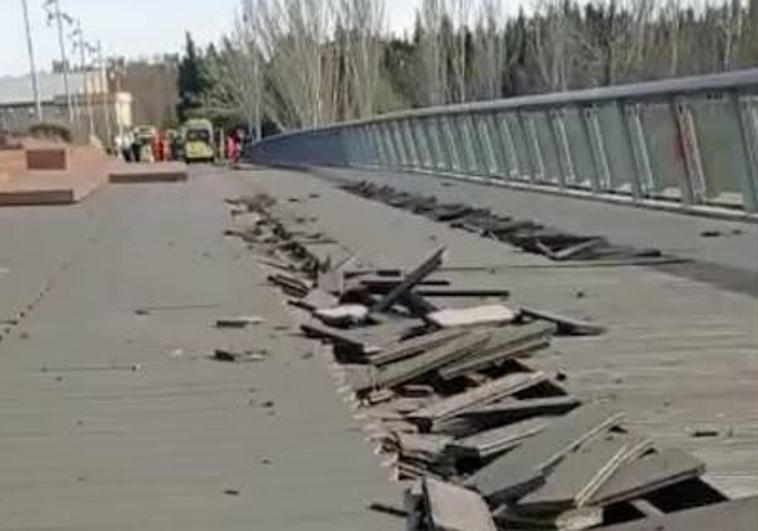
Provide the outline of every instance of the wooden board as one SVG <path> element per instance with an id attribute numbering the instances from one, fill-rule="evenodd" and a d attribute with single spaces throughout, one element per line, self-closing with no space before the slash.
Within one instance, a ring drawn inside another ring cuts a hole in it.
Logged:
<path id="1" fill-rule="evenodd" d="M 705 471 L 705 465 L 702 461 L 688 453 L 678 449 L 663 449 L 625 464 L 616 471 L 608 480 L 589 500 L 589 504 L 606 505 L 636 498 L 669 485 L 697 477 Z"/>
<path id="2" fill-rule="evenodd" d="M 522 315 L 555 323 L 559 334 L 588 336 L 601 335 L 606 331 L 604 326 L 586 321 L 573 318 L 556 313 L 529 307 L 522 306 L 520 310 Z"/>
<path id="3" fill-rule="evenodd" d="M 448 483 L 425 477 L 423 484 L 423 490 L 429 520 L 431 524 L 431 529 L 437 531 L 497 531 L 488 506 L 478 494 L 467 489 Z"/>
<path id="4" fill-rule="evenodd" d="M 587 507 L 546 514 L 523 514 L 508 506 L 502 506 L 494 512 L 495 521 L 504 523 L 504 529 L 516 528 L 521 529 L 553 529 L 569 531 L 576 531 L 591 528 L 603 523 L 603 510 L 599 507 Z"/>
<path id="5" fill-rule="evenodd" d="M 451 452 L 466 455 L 474 455 L 481 458 L 515 447 L 534 435 L 542 431 L 552 422 L 553 418 L 540 416 L 483 431 L 470 436 L 451 441 L 448 446 Z"/>
<path id="6" fill-rule="evenodd" d="M 375 365 L 379 366 L 394 362 L 420 353 L 426 350 L 433 348 L 460 337 L 468 333 L 468 331 L 463 329 L 449 329 L 434 332 L 399 342 L 389 347 L 380 353 L 371 357 L 370 362 Z"/>
<path id="7" fill-rule="evenodd" d="M 508 374 L 475 387 L 464 392 L 443 399 L 429 406 L 420 409 L 408 415 L 411 419 L 431 422 L 451 417 L 469 408 L 488 403 L 513 394 L 533 386 L 546 380 L 547 376 L 540 371 Z"/>
<path id="8" fill-rule="evenodd" d="M 545 483 L 518 501 L 519 510 L 527 512 L 555 512 L 586 505 L 588 500 L 625 461 L 636 458 L 650 446 L 650 441 L 646 438 L 631 434 L 610 432 L 589 441 L 576 450 L 567 454 L 547 475 Z"/>
<path id="9" fill-rule="evenodd" d="M 490 336 L 488 331 L 477 331 L 465 335 L 411 358 L 392 364 L 377 372 L 372 385 L 366 388 L 392 387 L 412 380 L 428 372 L 435 370 L 439 367 L 465 356 L 484 345 Z"/>
<path id="10" fill-rule="evenodd" d="M 645 518 L 622 524 L 598 528 L 603 531 L 755 531 L 758 527 L 758 495 L 745 498 L 723 502 L 666 514 L 660 517 L 652 518 Z"/>
<path id="11" fill-rule="evenodd" d="M 416 285 L 441 265 L 446 248 L 442 246 L 412 271 L 394 288 L 380 301 L 372 307 L 372 312 L 382 312 L 390 309 L 401 296 Z"/>
<path id="12" fill-rule="evenodd" d="M 570 412 L 533 437 L 525 444 L 502 456 L 473 474 L 467 481 L 467 485 L 473 486 L 486 498 L 491 501 L 504 501 L 517 498 L 543 483 L 545 469 L 551 466 L 583 442 L 604 430 L 616 424 L 624 415 L 602 404 L 592 404 L 580 407 Z"/>
<path id="13" fill-rule="evenodd" d="M 547 346 L 551 335 L 555 330 L 555 324 L 542 321 L 536 321 L 522 326 L 506 326 L 494 329 L 492 337 L 484 347 L 468 358 L 440 369 L 440 376 L 446 379 L 451 379 L 471 371 L 477 370 L 513 357 L 519 356 Z"/>
<path id="14" fill-rule="evenodd" d="M 501 324 L 508 323 L 514 320 L 517 313 L 506 306 L 501 304 L 496 304 L 492 305 L 484 305 L 459 309 L 446 309 L 431 313 L 425 318 L 433 324 L 441 328 L 446 328 L 460 326 L 471 326 L 487 324 Z"/>

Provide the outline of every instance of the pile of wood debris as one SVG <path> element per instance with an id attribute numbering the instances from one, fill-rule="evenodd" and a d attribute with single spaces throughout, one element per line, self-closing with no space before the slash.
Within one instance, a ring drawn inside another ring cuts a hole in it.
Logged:
<path id="1" fill-rule="evenodd" d="M 339 389 L 352 405 L 377 453 L 385 454 L 395 480 L 409 482 L 402 512 L 412 530 L 580 529 L 597 528 L 616 530 L 754 529 L 758 499 L 729 500 L 701 478 L 706 468 L 701 460 L 681 450 L 662 447 L 624 424 L 624 414 L 606 402 L 584 402 L 568 394 L 560 383 L 564 375 L 551 376 L 529 366 L 529 358 L 549 346 L 554 335 L 596 335 L 605 332 L 602 326 L 546 311 L 503 303 L 507 290 L 458 289 L 438 273 L 445 258 L 445 248 L 436 249 L 412 271 L 371 269 L 352 258 L 333 264 L 315 251 L 325 237 L 288 227 L 271 213 L 271 198 L 260 196 L 234 201 L 236 215 L 253 216 L 247 229 L 231 231 L 263 254 L 261 262 L 277 270 L 268 279 L 281 288 L 291 304 L 310 314 L 301 327 L 304 334 L 332 346 Z M 441 307 L 434 301 L 439 294 L 447 298 L 469 297 L 471 304 L 452 308 Z M 500 298 L 483 304 L 480 296 Z"/>
<path id="2" fill-rule="evenodd" d="M 675 257 L 665 256 L 657 248 L 641 249 L 611 243 L 601 236 L 575 234 L 528 219 L 517 219 L 507 215 L 496 214 L 485 208 L 478 208 L 462 203 L 441 203 L 434 197 L 400 191 L 388 185 L 380 186 L 366 181 L 341 186 L 347 191 L 365 198 L 382 202 L 391 206 L 404 209 L 440 222 L 513 245 L 527 252 L 543 255 L 555 261 L 606 261 L 630 263 L 661 264 L 683 261 Z"/>

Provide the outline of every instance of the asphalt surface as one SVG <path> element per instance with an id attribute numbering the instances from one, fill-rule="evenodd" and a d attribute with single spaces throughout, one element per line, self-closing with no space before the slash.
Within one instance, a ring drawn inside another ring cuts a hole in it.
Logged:
<path id="1" fill-rule="evenodd" d="M 239 242 L 222 237 L 229 218 L 223 198 L 249 190 L 249 184 L 237 174 L 194 166 L 189 183 L 110 185 L 78 206 L 0 209 L 0 319 L 5 320 L 0 343 L 0 530 L 39 530 L 378 529 L 402 529 L 402 521 L 366 509 L 371 502 L 398 504 L 401 490 L 389 481 L 342 400 L 335 393 L 326 358 L 293 332 L 296 326 L 293 314 L 283 305 L 278 291 L 265 284 L 265 274 Z M 265 354 L 265 361 L 240 364 L 218 362 L 207 357 L 217 348 L 251 349 Z M 214 329 L 215 318 L 238 314 L 263 316 L 266 322 L 244 332 Z"/>

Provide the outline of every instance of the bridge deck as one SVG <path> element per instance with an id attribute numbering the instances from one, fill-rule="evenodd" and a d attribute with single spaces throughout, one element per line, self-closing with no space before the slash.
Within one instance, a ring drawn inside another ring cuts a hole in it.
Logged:
<path id="1" fill-rule="evenodd" d="M 279 292 L 263 285 L 264 273 L 240 244 L 221 236 L 227 220 L 223 197 L 264 190 L 282 199 L 302 198 L 286 207 L 319 217 L 316 224 L 350 250 L 380 265 L 410 265 L 443 241 L 449 246 L 451 265 L 495 264 L 517 266 L 494 278 L 486 273 L 457 273 L 478 284 L 497 282 L 511 289 L 514 300 L 595 319 L 609 325 L 608 335 L 589 339 L 558 339 L 554 353 L 535 361 L 547 370 L 567 373 L 566 388 L 580 396 L 604 395 L 617 401 L 646 432 L 669 444 L 689 449 L 707 460 L 712 481 L 732 495 L 758 492 L 758 413 L 753 405 L 758 374 L 756 299 L 742 292 L 645 267 L 556 268 L 545 259 L 347 194 L 327 182 L 302 173 L 271 170 L 232 173 L 195 167 L 188 182 L 108 187 L 78 207 L 0 209 L 0 319 L 21 318 L 0 334 L 0 529 L 58 530 L 205 529 L 392 529 L 403 522 L 364 509 L 371 501 L 397 502 L 400 494 L 362 440 L 346 406 L 333 395 L 333 383 L 319 357 L 302 359 L 310 344 L 275 326 L 293 324 L 293 317 L 281 304 Z M 228 365 L 206 359 L 213 348 L 228 345 L 264 349 L 272 354 L 266 362 Z M 265 324 L 241 335 L 210 327 L 215 317 L 239 313 L 263 315 Z M 717 429 L 718 437 L 694 438 L 688 430 L 704 427 Z M 133 310 L 147 306 L 198 306 L 184 309 L 157 308 L 141 316 Z M 270 399 L 274 408 L 260 407 Z"/>

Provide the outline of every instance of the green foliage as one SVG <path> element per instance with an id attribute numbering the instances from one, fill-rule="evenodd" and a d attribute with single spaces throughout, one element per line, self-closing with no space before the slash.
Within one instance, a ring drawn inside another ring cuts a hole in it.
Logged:
<path id="1" fill-rule="evenodd" d="M 188 119 L 193 111 L 201 108 L 203 94 L 209 89 L 210 85 L 206 71 L 205 61 L 203 57 L 198 51 L 189 31 L 186 35 L 185 53 L 179 63 L 177 80 L 179 96 L 179 102 L 177 106 L 179 117 L 182 121 Z"/>

